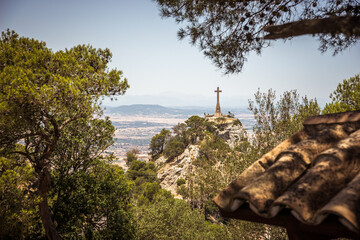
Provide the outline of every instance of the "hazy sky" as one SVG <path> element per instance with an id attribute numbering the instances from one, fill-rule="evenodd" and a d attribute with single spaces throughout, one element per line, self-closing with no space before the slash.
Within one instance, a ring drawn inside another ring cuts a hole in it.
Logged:
<path id="1" fill-rule="evenodd" d="M 318 49 L 319 43 L 316 39 L 308 36 L 295 38 L 285 42 L 281 40 L 272 43 L 272 46 L 264 50 L 261 56 L 254 54 L 249 56 L 241 74 L 223 76 L 223 71 L 216 68 L 209 59 L 205 58 L 198 48 L 190 45 L 187 40 L 179 41 L 176 34 L 179 27 L 172 19 L 161 19 L 156 3 L 150 0 L 104 0 L 100 1 L 62 0 L 0 0 L 0 30 L 3 31 L 9 28 L 21 35 L 45 41 L 48 47 L 55 51 L 66 48 L 70 48 L 78 44 L 89 44 L 98 48 L 109 48 L 114 55 L 110 66 L 123 71 L 131 86 L 125 96 L 121 96 L 111 105 L 119 105 L 136 103 L 157 104 L 172 106 L 190 105 L 195 106 L 215 105 L 216 97 L 214 91 L 218 85 L 223 91 L 221 95 L 221 104 L 231 106 L 246 106 L 246 99 L 251 98 L 259 87 L 263 92 L 272 87 L 279 94 L 287 90 L 296 89 L 303 95 L 325 101 L 340 81 L 360 73 L 360 43 L 334 57 L 330 51 L 322 55 Z"/>

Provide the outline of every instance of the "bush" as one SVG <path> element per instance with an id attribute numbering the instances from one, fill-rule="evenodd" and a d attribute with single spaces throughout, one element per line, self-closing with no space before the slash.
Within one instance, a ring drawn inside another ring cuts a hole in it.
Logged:
<path id="1" fill-rule="evenodd" d="M 188 203 L 183 200 L 175 199 L 171 200 L 159 195 L 151 204 L 138 207 L 138 227 L 137 238 L 146 240 L 159 239 L 204 239 L 220 239 L 226 236 L 225 227 L 212 224 L 204 220 L 205 218 L 203 213 L 198 209 L 191 209 Z"/>
<path id="2" fill-rule="evenodd" d="M 132 153 L 134 152 L 128 151 L 126 155 L 126 163 L 129 167 L 131 165 L 131 161 L 132 162 L 135 160 L 137 160 L 137 158 L 136 154 Z"/>
<path id="3" fill-rule="evenodd" d="M 240 120 L 239 119 L 235 119 L 237 120 L 234 120 L 233 124 L 234 126 L 238 126 L 238 125 L 242 126 L 242 124 Z"/>
<path id="4" fill-rule="evenodd" d="M 135 181 L 139 178 L 145 178 L 143 179 L 147 182 L 151 182 L 156 181 L 157 177 L 156 168 L 154 163 L 152 162 L 147 163 L 143 161 L 135 160 L 134 162 L 133 160 L 130 166 L 130 167 L 126 173 L 126 176 L 130 179 Z"/>
<path id="5" fill-rule="evenodd" d="M 189 193 L 188 189 L 185 184 L 183 184 L 177 188 L 177 193 L 183 197 L 185 199 L 189 197 Z"/>
<path id="6" fill-rule="evenodd" d="M 181 178 L 180 177 L 177 181 L 177 185 L 180 186 L 186 183 L 185 179 Z"/>
<path id="7" fill-rule="evenodd" d="M 178 139 L 173 139 L 167 144 L 164 150 L 164 154 L 169 160 L 173 159 L 178 156 L 182 153 L 183 153 L 186 147 L 186 146 L 183 142 L 176 140 Z"/>

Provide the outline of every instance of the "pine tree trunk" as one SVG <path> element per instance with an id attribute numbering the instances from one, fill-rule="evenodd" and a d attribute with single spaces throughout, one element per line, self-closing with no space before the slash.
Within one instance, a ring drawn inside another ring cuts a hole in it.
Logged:
<path id="1" fill-rule="evenodd" d="M 47 239 L 52 240 L 56 240 L 61 239 L 51 218 L 51 216 L 48 204 L 47 197 L 47 193 L 48 193 L 51 182 L 51 176 L 47 168 L 43 168 L 38 174 L 39 178 L 39 192 L 41 199 L 41 203 L 40 201 L 39 206 L 40 214 L 43 226 L 44 227 Z"/>

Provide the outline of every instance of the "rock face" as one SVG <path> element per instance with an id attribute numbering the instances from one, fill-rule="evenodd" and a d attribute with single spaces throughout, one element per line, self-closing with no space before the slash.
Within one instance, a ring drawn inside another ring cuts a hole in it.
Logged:
<path id="1" fill-rule="evenodd" d="M 237 124 L 230 122 L 231 123 L 226 123 L 221 125 L 221 127 L 217 129 L 217 134 L 223 139 L 224 139 L 227 144 L 232 148 L 234 148 L 236 144 L 246 139 L 247 137 L 244 127 L 239 123 Z"/>
<path id="2" fill-rule="evenodd" d="M 169 191 L 176 197 L 181 198 L 181 196 L 177 194 L 177 181 L 181 178 L 185 179 L 186 175 L 192 168 L 192 161 L 198 157 L 199 153 L 199 146 L 195 145 L 189 145 L 182 154 L 170 162 L 167 162 L 167 159 L 163 156 L 155 161 L 156 165 L 160 167 L 158 171 L 158 178 L 160 179 L 160 183 L 161 187 Z"/>
<path id="3" fill-rule="evenodd" d="M 155 163 L 159 168 L 157 177 L 160 179 L 160 183 L 161 187 L 171 192 L 175 197 L 182 198 L 181 195 L 177 195 L 177 181 L 181 178 L 185 179 L 187 174 L 195 168 L 192 163 L 199 155 L 199 145 L 189 145 L 182 154 L 170 162 L 166 157 L 163 156 L 156 160 Z M 215 118 L 211 119 L 206 120 L 215 122 L 216 128 L 216 134 L 218 135 L 232 148 L 241 141 L 247 138 L 246 132 L 239 120 L 232 118 Z"/>

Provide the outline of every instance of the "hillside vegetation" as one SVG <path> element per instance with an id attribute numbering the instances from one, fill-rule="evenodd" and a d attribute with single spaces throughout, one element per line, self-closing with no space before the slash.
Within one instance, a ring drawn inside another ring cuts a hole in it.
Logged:
<path id="1" fill-rule="evenodd" d="M 115 128 L 107 117 L 103 116 L 100 101 L 102 97 L 124 94 L 129 86 L 121 71 L 107 68 L 111 58 L 110 50 L 81 45 L 62 51 L 53 52 L 44 42 L 22 37 L 8 30 L 2 33 L 0 42 L 0 239 L 189 239 L 286 239 L 283 229 L 263 225 L 221 218 L 212 201 L 213 197 L 255 160 L 299 129 L 303 120 L 308 116 L 320 114 L 320 108 L 315 100 L 300 98 L 296 91 L 285 92 L 277 102 L 275 93 L 271 89 L 266 93 L 256 92 L 254 101 L 250 101 L 250 108 L 256 121 L 252 137 L 248 136 L 237 119 L 228 124 L 222 120 L 211 122 L 197 116 L 190 117 L 185 123 L 176 125 L 171 131 L 164 129 L 153 137 L 150 146 L 153 162 L 138 161 L 136 149 L 127 155 L 128 172 L 113 164 L 115 156 L 105 154 L 105 150 L 113 144 Z M 329 112 L 348 110 L 360 110 L 358 102 L 360 81 L 358 76 L 340 83 L 324 111 Z M 167 165 L 175 166 L 181 177 L 177 177 L 175 195 L 162 187 L 163 179 L 158 178 L 160 170 Z M 189 171 L 184 171 L 185 163 L 180 161 L 190 155 L 186 162 Z"/>
<path id="2" fill-rule="evenodd" d="M 266 93 L 256 92 L 254 101 L 250 101 L 250 109 L 254 114 L 256 121 L 253 135 L 249 137 L 239 120 L 230 118 L 218 118 L 213 122 L 197 116 L 193 116 L 183 123 L 173 127 L 172 131 L 163 129 L 160 133 L 154 136 L 150 148 L 153 154 L 153 158 L 158 167 L 158 176 L 162 187 L 172 192 L 173 195 L 186 201 L 192 209 L 199 209 L 204 215 L 205 221 L 221 226 L 226 232 L 228 239 L 255 239 L 266 234 L 275 239 L 286 238 L 285 229 L 226 219 L 220 217 L 217 209 L 212 200 L 218 192 L 224 188 L 254 161 L 301 128 L 301 124 L 306 117 L 320 114 L 320 108 L 315 100 L 309 100 L 305 97 L 300 99 L 296 91 L 285 92 L 277 102 L 275 92 L 270 90 Z M 233 129 L 238 129 L 236 138 L 230 134 Z"/>

